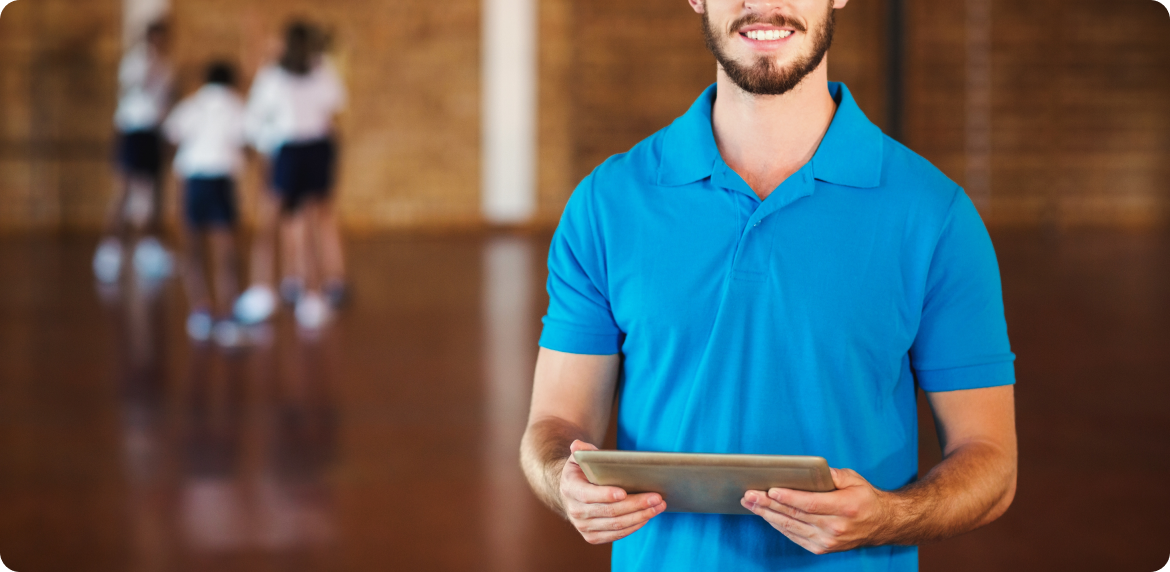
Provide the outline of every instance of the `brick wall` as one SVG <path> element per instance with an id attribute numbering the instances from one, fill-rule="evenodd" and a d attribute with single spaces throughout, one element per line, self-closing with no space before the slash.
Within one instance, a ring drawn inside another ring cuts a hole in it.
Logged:
<path id="1" fill-rule="evenodd" d="M 990 224 L 1021 226 L 1116 226 L 1139 227 L 1163 224 L 1170 220 L 1170 19 L 1158 2 L 1135 0 L 1111 0 L 1015 2 L 989 0 L 991 12 L 991 122 L 989 202 L 981 208 Z M 914 2 L 910 16 L 907 143 L 960 182 L 965 181 L 965 2 Z"/>
<path id="2" fill-rule="evenodd" d="M 111 121 L 116 89 L 115 76 L 119 49 L 120 0 L 37 0 L 17 2 L 6 7 L 0 20 L 0 231 L 37 231 L 79 226 L 95 226 L 101 222 L 111 188 L 110 147 Z"/>
<path id="3" fill-rule="evenodd" d="M 962 184 L 970 171 L 967 11 L 972 2 L 987 2 L 991 14 L 988 185 L 980 207 L 991 224 L 1072 226 L 1085 225 L 1151 226 L 1170 220 L 1170 19 L 1157 2 L 1137 0 L 937 2 L 908 0 L 906 142 Z M 291 15 L 310 14 L 335 32 L 335 54 L 351 92 L 351 106 L 340 122 L 343 141 L 338 207 L 350 229 L 469 226 L 479 224 L 479 0 L 436 3 L 423 0 L 173 0 L 175 54 L 184 93 L 196 87 L 203 63 L 215 55 L 239 60 L 250 78 L 269 39 Z M 116 67 L 120 52 L 120 0 L 25 0 L 9 5 L 0 21 L 0 231 L 90 229 L 99 227 L 113 183 L 110 162 Z M 576 182 L 606 157 L 625 150 L 680 115 L 714 76 L 714 61 L 703 47 L 698 18 L 682 0 L 540 0 L 538 219 L 552 225 Z M 838 34 L 830 58 L 830 77 L 847 82 L 864 110 L 878 125 L 885 125 L 885 1 L 856 0 L 838 14 Z M 247 178 L 246 197 L 257 193 L 260 177 L 254 168 Z"/>
<path id="4" fill-rule="evenodd" d="M 349 105 L 339 124 L 342 141 L 337 203 L 346 226 L 357 230 L 398 227 L 466 225 L 479 220 L 479 0 L 432 2 L 425 0 L 332 0 L 328 2 L 293 0 L 242 2 L 227 0 L 172 0 L 178 58 L 186 85 L 196 84 L 201 65 L 209 58 L 222 52 L 241 60 L 249 78 L 261 57 L 265 38 L 278 38 L 287 19 L 305 14 L 330 29 L 335 38 L 333 54 L 350 92 Z"/>

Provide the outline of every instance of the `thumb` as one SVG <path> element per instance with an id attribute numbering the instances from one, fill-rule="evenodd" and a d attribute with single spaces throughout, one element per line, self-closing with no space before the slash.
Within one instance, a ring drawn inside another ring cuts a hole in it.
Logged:
<path id="1" fill-rule="evenodd" d="M 830 468 L 835 487 L 838 489 L 861 485 L 867 485 L 868 481 L 863 478 L 856 472 L 850 469 L 842 469 Z"/>
<path id="2" fill-rule="evenodd" d="M 598 450 L 596 446 L 593 445 L 580 440 L 574 440 L 570 446 L 570 454 L 568 458 L 569 463 L 576 465 L 578 464 L 573 453 L 582 450 Z"/>

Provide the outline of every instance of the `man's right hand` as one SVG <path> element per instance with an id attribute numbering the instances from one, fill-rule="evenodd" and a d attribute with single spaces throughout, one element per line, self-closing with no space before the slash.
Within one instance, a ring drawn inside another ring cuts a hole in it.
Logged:
<path id="1" fill-rule="evenodd" d="M 592 485 L 588 480 L 571 453 L 561 473 L 559 492 L 564 513 L 579 532 L 590 544 L 601 544 L 615 541 L 633 533 L 666 509 L 666 503 L 658 493 L 645 493 L 629 495 L 622 489 L 617 487 Z M 596 446 L 577 440 L 570 445 L 570 453 L 580 450 L 597 450 Z"/>

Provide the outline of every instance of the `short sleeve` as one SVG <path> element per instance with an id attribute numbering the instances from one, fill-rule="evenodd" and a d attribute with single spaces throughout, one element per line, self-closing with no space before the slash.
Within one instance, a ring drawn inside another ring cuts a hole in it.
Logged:
<path id="1" fill-rule="evenodd" d="M 547 290 L 549 295 L 549 308 L 543 320 L 544 326 L 540 340 L 541 347 L 568 353 L 598 355 L 611 355 L 619 352 L 621 333 L 613 317 L 607 293 L 602 237 L 598 233 L 591 190 L 594 175 L 589 175 L 578 187 L 569 200 L 553 238 L 549 253 Z"/>
<path id="2" fill-rule="evenodd" d="M 978 212 L 966 194 L 958 190 L 933 253 L 928 273 L 920 325 L 909 355 L 919 384 L 927 392 L 949 391 L 1008 385 L 1015 383 L 1014 360 L 1007 334 L 999 269 L 992 243 Z"/>
<path id="3" fill-rule="evenodd" d="M 273 155 L 281 142 L 281 134 L 280 117 L 283 103 L 280 96 L 280 85 L 279 72 L 272 67 L 265 67 L 258 72 L 251 88 L 244 110 L 244 130 L 247 141 L 262 154 Z"/>
<path id="4" fill-rule="evenodd" d="M 167 140 L 173 144 L 179 144 L 187 137 L 191 130 L 192 115 L 190 101 L 183 101 L 175 108 L 167 118 L 162 126 L 162 130 Z"/>

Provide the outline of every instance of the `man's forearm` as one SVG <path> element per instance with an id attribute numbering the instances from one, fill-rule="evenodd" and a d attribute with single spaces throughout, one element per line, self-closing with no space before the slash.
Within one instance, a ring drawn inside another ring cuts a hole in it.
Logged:
<path id="1" fill-rule="evenodd" d="M 913 545 L 958 535 L 989 523 L 1002 515 L 1010 504 L 1015 493 L 1017 469 L 1016 453 L 986 442 L 973 442 L 956 448 L 922 479 L 898 490 L 888 493 L 892 523 L 886 528 L 889 537 L 876 539 L 875 544 Z"/>
<path id="2" fill-rule="evenodd" d="M 564 517 L 564 512 L 558 491 L 561 471 L 570 453 L 570 446 L 574 440 L 588 440 L 585 430 L 561 419 L 551 417 L 538 420 L 529 425 L 523 437 L 521 445 L 521 465 L 533 491 L 542 502 Z"/>

